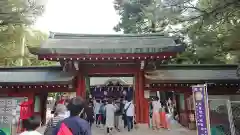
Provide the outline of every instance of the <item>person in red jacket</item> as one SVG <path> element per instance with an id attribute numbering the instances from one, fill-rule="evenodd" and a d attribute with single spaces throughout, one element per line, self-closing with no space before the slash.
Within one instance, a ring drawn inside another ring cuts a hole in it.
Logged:
<path id="1" fill-rule="evenodd" d="M 57 100 L 57 104 L 65 104 L 66 98 L 63 94 L 58 102 Z"/>
<path id="2" fill-rule="evenodd" d="M 61 100 L 56 101 L 53 107 L 53 111 L 50 112 L 53 114 L 55 113 L 56 106 L 59 104 L 63 104 L 67 106 L 67 105 L 69 102 L 69 100 L 66 96 L 62 95 L 60 99 Z"/>

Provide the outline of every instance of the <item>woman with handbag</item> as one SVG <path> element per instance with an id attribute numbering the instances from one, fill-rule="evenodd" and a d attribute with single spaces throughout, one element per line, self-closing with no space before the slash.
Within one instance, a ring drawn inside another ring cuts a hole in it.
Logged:
<path id="1" fill-rule="evenodd" d="M 128 102 L 125 104 L 124 109 L 124 114 L 126 118 L 128 130 L 128 132 L 132 131 L 130 130 L 134 128 L 133 127 L 134 122 L 133 124 L 134 110 L 134 106 L 131 99 L 128 99 Z"/>

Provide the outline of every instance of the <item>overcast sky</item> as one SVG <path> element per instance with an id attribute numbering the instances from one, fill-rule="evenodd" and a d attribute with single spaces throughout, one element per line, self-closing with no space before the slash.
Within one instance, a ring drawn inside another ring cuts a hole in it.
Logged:
<path id="1" fill-rule="evenodd" d="M 35 27 L 44 31 L 61 32 L 70 33 L 74 33 L 97 34 L 113 34 L 115 33 L 112 28 L 118 23 L 119 18 L 114 9 L 113 4 L 113 0 L 48 0 L 47 7 L 46 5 L 46 10 L 43 16 L 39 18 L 35 26 Z"/>

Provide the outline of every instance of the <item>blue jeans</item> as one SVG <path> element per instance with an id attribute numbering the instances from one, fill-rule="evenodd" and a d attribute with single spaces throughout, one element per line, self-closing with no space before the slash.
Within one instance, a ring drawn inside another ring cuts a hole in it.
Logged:
<path id="1" fill-rule="evenodd" d="M 127 125 L 128 127 L 128 131 L 130 131 L 133 127 L 133 116 L 126 116 Z"/>

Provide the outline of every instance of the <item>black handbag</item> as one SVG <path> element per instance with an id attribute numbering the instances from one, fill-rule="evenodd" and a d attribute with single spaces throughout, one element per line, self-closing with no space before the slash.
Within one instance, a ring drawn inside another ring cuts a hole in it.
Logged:
<path id="1" fill-rule="evenodd" d="M 49 126 L 45 129 L 44 134 L 45 135 L 52 135 L 53 131 L 55 128 L 54 126 L 53 128 L 52 120 L 54 119 L 52 119 L 48 122 L 50 122 Z"/>

